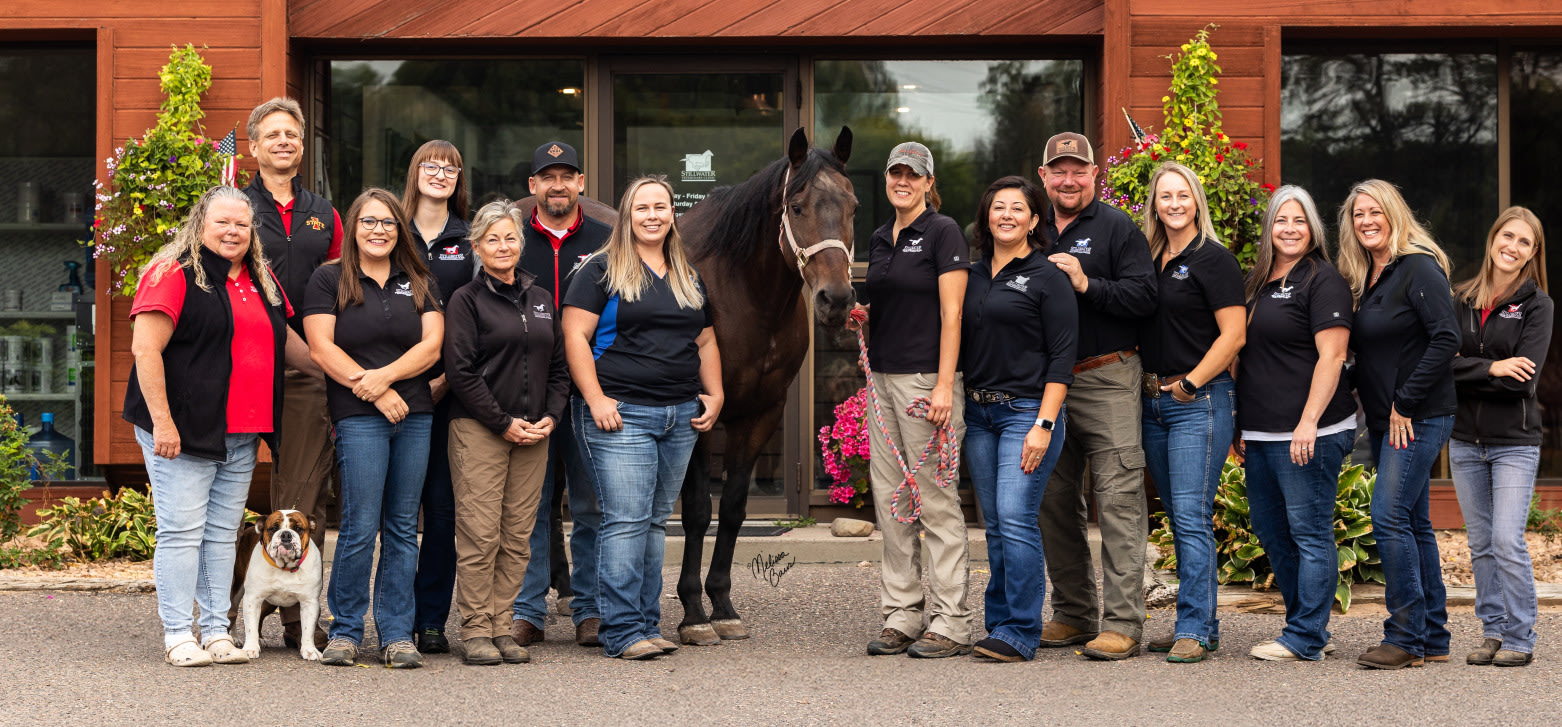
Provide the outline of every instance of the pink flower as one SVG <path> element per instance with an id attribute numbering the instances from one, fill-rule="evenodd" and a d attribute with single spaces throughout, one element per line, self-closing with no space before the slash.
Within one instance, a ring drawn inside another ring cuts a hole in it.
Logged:
<path id="1" fill-rule="evenodd" d="M 835 504 L 848 504 L 856 494 L 856 490 L 850 486 L 840 485 L 829 488 L 829 501 Z"/>

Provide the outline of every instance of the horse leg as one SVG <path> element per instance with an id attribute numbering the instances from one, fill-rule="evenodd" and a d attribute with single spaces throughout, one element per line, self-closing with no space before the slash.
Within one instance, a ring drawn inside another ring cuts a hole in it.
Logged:
<path id="1" fill-rule="evenodd" d="M 754 462 L 760 450 L 774 432 L 784 413 L 784 402 L 777 402 L 772 408 L 756 418 L 727 424 L 726 476 L 720 506 L 718 532 L 706 581 L 706 591 L 712 602 L 712 624 L 720 638 L 731 640 L 748 638 L 749 634 L 731 601 L 731 571 L 738 533 L 745 519 Z"/>
<path id="2" fill-rule="evenodd" d="M 681 643 L 693 645 L 718 645 L 721 640 L 711 625 L 703 604 L 700 586 L 700 577 L 703 554 L 703 541 L 711 520 L 709 457 L 709 435 L 703 435 L 697 441 L 681 491 L 682 505 L 682 522 L 685 533 L 685 542 L 677 589 L 684 615 L 678 631 Z"/>

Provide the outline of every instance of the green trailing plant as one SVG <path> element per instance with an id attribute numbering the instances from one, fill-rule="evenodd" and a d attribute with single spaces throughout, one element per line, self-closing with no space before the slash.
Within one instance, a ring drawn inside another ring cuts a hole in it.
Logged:
<path id="1" fill-rule="evenodd" d="M 39 510 L 42 522 L 29 531 L 30 536 L 44 538 L 53 549 L 68 547 L 73 558 L 80 561 L 98 561 L 123 557 L 133 561 L 149 560 L 153 556 L 156 545 L 156 522 L 152 500 L 147 494 L 128 488 L 123 488 L 111 496 L 106 490 L 101 498 L 93 498 L 83 501 L 74 497 L 66 497 L 56 506 Z"/>
<path id="2" fill-rule="evenodd" d="M 790 519 L 778 519 L 772 522 L 777 527 L 797 529 L 811 527 L 817 524 L 816 518 L 810 517 L 801 517 Z"/>
<path id="3" fill-rule="evenodd" d="M 221 184 L 227 157 L 216 152 L 218 141 L 205 136 L 200 121 L 204 116 L 199 100 L 211 85 L 211 69 L 192 45 L 181 49 L 176 47 L 159 75 L 164 98 L 155 126 L 139 139 L 130 139 L 105 161 L 108 179 L 96 182 L 96 211 L 94 239 L 88 242 L 96 257 L 109 259 L 118 293 L 133 296 L 141 268 L 159 248 L 171 239 L 192 206 L 209 188 Z"/>
<path id="4" fill-rule="evenodd" d="M 1562 532 L 1562 509 L 1550 509 L 1542 507 L 1539 493 L 1532 496 L 1525 529 L 1538 533 L 1549 542 L 1554 542 Z"/>
<path id="5" fill-rule="evenodd" d="M 1384 577 L 1372 529 L 1370 506 L 1376 474 L 1367 472 L 1362 465 L 1352 465 L 1347 460 L 1339 473 L 1335 505 L 1334 531 L 1339 575 L 1335 596 L 1343 614 L 1351 607 L 1351 585 L 1368 582 L 1384 584 Z M 1252 583 L 1255 589 L 1267 589 L 1273 585 L 1273 574 L 1264 547 L 1252 529 L 1244 469 L 1233 459 L 1228 459 L 1224 466 L 1214 504 L 1213 527 L 1217 550 L 1217 581 L 1222 585 Z M 1157 568 L 1175 568 L 1174 536 L 1165 512 L 1154 514 L 1158 525 L 1149 538 L 1163 555 L 1155 564 Z"/>
<path id="6" fill-rule="evenodd" d="M 1249 152 L 1249 144 L 1230 138 L 1222 129 L 1222 115 L 1217 100 L 1220 69 L 1218 56 L 1209 43 L 1209 33 L 1218 26 L 1211 24 L 1179 48 L 1179 52 L 1166 56 L 1172 62 L 1172 82 L 1163 100 L 1163 123 L 1160 131 L 1138 139 L 1107 159 L 1106 171 L 1101 175 L 1100 200 L 1130 214 L 1136 222 L 1142 222 L 1152 172 L 1166 160 L 1185 164 L 1197 174 L 1208 196 L 1211 220 L 1222 241 L 1237 255 L 1244 269 L 1251 267 L 1260 233 L 1262 212 L 1273 187 L 1253 180 L 1262 166 Z"/>

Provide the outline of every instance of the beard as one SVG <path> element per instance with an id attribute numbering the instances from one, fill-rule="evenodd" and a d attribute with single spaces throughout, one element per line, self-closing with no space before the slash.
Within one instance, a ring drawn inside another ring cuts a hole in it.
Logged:
<path id="1" fill-rule="evenodd" d="M 576 205 L 576 201 L 568 199 L 562 200 L 554 198 L 546 197 L 541 200 L 546 213 L 550 216 L 555 217 L 563 217 L 570 213 Z"/>

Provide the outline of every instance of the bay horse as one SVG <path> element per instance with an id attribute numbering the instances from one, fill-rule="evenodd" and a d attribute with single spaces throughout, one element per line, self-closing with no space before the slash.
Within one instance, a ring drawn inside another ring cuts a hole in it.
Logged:
<path id="1" fill-rule="evenodd" d="M 700 437 L 682 487 L 682 523 L 687 534 L 677 591 L 685 614 L 678 633 L 685 644 L 714 645 L 725 639 L 745 639 L 749 635 L 730 599 L 732 559 L 739 530 L 745 518 L 753 464 L 783 418 L 787 389 L 800 368 L 810 343 L 810 299 L 816 321 L 827 327 L 843 326 L 856 299 L 851 282 L 851 241 L 857 200 L 844 170 L 852 145 L 852 131 L 844 126 L 831 151 L 811 147 L 802 128 L 792 134 L 786 155 L 737 186 L 717 188 L 677 219 L 689 257 L 705 284 L 721 358 L 725 402 L 719 418 L 726 430 L 725 472 L 716 540 L 704 588 L 713 609 L 708 616 L 703 606 L 700 579 L 704 538 L 711 522 L 710 433 Z"/>

